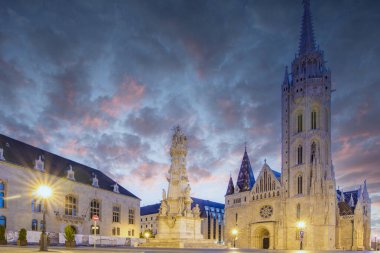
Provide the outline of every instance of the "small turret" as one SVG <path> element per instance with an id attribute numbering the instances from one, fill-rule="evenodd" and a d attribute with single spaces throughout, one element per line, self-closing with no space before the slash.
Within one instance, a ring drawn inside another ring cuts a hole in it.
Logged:
<path id="1" fill-rule="evenodd" d="M 352 193 L 351 194 L 349 204 L 350 207 L 353 208 L 355 207 L 355 205 Z"/>
<path id="2" fill-rule="evenodd" d="M 345 199 L 343 189 L 341 191 L 340 198 L 340 202 L 345 202 Z"/>
<path id="3" fill-rule="evenodd" d="M 230 177 L 227 190 L 226 194 L 227 195 L 225 196 L 230 195 L 234 193 L 234 186 L 232 177 L 230 174 Z"/>
<path id="4" fill-rule="evenodd" d="M 369 199 L 369 193 L 368 193 L 366 180 L 364 180 L 363 194 L 362 192 L 362 194 L 364 199 L 367 200 Z"/>

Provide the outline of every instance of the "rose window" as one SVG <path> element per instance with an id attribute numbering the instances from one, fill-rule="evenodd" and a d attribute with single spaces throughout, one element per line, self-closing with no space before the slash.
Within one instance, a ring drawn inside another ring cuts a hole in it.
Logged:
<path id="1" fill-rule="evenodd" d="M 263 206 L 260 210 L 260 216 L 263 218 L 268 218 L 272 216 L 273 212 L 273 210 L 272 206 L 268 205 Z"/>

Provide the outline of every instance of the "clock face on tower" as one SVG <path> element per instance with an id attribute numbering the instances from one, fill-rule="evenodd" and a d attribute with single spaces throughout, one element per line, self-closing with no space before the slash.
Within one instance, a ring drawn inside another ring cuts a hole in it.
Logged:
<path id="1" fill-rule="evenodd" d="M 260 212 L 260 216 L 263 218 L 267 218 L 271 217 L 273 213 L 273 209 L 272 206 L 268 205 L 264 205 L 266 206 L 261 207 Z"/>

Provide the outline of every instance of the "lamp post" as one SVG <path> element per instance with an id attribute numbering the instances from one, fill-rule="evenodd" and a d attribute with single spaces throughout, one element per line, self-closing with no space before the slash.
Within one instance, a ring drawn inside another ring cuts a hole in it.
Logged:
<path id="1" fill-rule="evenodd" d="M 236 243 L 238 231 L 235 227 L 232 231 L 233 239 L 233 247 L 236 248 Z"/>
<path id="2" fill-rule="evenodd" d="M 147 242 L 148 242 L 150 235 L 150 234 L 147 230 L 144 234 L 144 238 L 145 237 Z"/>
<path id="3" fill-rule="evenodd" d="M 42 186 L 39 186 L 36 192 L 37 196 L 39 196 L 43 201 L 43 227 L 40 240 L 40 251 L 48 251 L 47 244 L 46 224 L 46 214 L 47 200 L 52 194 L 52 190 L 49 186 L 45 185 L 40 185 Z"/>
<path id="4" fill-rule="evenodd" d="M 297 228 L 299 229 L 300 243 L 300 250 L 303 250 L 303 244 L 304 230 L 303 230 L 305 226 L 305 222 L 302 221 L 298 221 L 297 224 Z"/>

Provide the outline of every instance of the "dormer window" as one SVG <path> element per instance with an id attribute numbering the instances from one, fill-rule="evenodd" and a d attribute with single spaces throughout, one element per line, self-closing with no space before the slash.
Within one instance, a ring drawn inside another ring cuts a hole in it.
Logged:
<path id="1" fill-rule="evenodd" d="M 44 170 L 44 165 L 43 156 L 40 155 L 36 161 L 35 159 L 35 164 L 34 169 L 38 170 L 43 172 Z"/>
<path id="2" fill-rule="evenodd" d="M 98 182 L 97 176 L 95 174 L 94 177 L 92 179 L 92 186 L 97 187 L 99 187 Z"/>
<path id="3" fill-rule="evenodd" d="M 117 183 L 116 182 L 113 186 L 113 192 L 118 193 L 119 193 L 119 187 Z"/>
<path id="4" fill-rule="evenodd" d="M 67 177 L 70 181 L 71 180 L 75 181 L 74 172 L 71 165 L 69 165 L 69 170 L 67 172 Z"/>
<path id="5" fill-rule="evenodd" d="M 4 152 L 3 148 L 0 148 L 0 160 L 5 160 L 4 157 L 3 151 Z"/>

